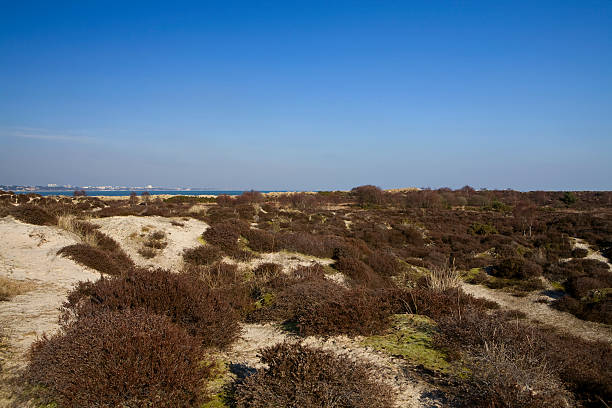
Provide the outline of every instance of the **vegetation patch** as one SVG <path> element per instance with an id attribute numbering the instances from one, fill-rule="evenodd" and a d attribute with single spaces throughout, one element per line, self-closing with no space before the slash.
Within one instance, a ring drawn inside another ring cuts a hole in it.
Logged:
<path id="1" fill-rule="evenodd" d="M 28 292 L 34 289 L 36 285 L 33 282 L 20 280 L 11 279 L 6 277 L 0 277 L 0 301 L 9 301 L 14 297 Z"/>
<path id="2" fill-rule="evenodd" d="M 393 356 L 400 357 L 417 366 L 421 366 L 426 370 L 434 372 L 449 373 L 453 367 L 447 360 L 446 354 L 435 346 L 433 340 L 437 331 L 436 324 L 432 319 L 421 315 L 399 314 L 391 316 L 392 324 L 387 334 L 367 337 L 362 343 L 364 345 Z"/>

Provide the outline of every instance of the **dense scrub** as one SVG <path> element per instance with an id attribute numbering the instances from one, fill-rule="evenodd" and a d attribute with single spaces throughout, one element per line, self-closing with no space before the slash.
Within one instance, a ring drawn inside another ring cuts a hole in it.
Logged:
<path id="1" fill-rule="evenodd" d="M 189 334 L 196 336 L 205 346 L 225 347 L 236 339 L 239 333 L 237 317 L 228 302 L 198 279 L 188 274 L 178 274 L 159 269 L 155 270 L 133 269 L 120 276 L 108 278 L 103 277 L 95 282 L 81 282 L 69 295 L 63 307 L 64 311 L 63 316 L 65 321 L 93 316 L 106 311 L 143 308 L 150 312 L 168 316 L 175 323 L 185 328 Z"/>
<path id="2" fill-rule="evenodd" d="M 63 407 L 102 407 L 135 406 L 176 407 L 196 407 L 202 400 L 202 381 L 211 376 L 210 364 L 204 360 L 205 355 L 198 341 L 166 317 L 148 313 L 140 310 L 109 311 L 86 317 L 62 327 L 62 331 L 50 337 L 44 336 L 33 345 L 30 354 L 30 361 L 24 376 L 29 383 L 37 387 L 36 392 L 43 401 Z"/>
<path id="3" fill-rule="evenodd" d="M 275 322 L 298 336 L 389 336 L 394 315 L 425 315 L 432 323 L 436 352 L 464 370 L 461 375 L 452 372 L 438 373 L 452 405 L 476 407 L 526 407 L 567 406 L 602 407 L 611 399 L 610 344 L 588 342 L 548 328 L 545 322 L 527 322 L 519 312 L 498 310 L 496 304 L 467 295 L 460 288 L 459 278 L 522 296 L 530 292 L 558 298 L 552 306 L 582 318 L 612 324 L 612 274 L 607 263 L 592 259 L 594 250 L 609 258 L 612 253 L 612 192 L 553 192 L 477 191 L 467 186 L 458 190 L 384 191 L 374 186 L 360 186 L 348 192 L 297 193 L 269 197 L 250 191 L 239 197 L 219 196 L 216 200 L 179 198 L 164 201 L 154 199 L 105 202 L 89 197 L 58 199 L 0 194 L 0 215 L 12 213 L 16 208 L 37 208 L 49 215 L 49 222 L 65 222 L 64 214 L 104 217 L 114 215 L 193 217 L 204 220 L 211 226 L 200 236 L 204 243 L 183 252 L 184 268 L 180 273 L 136 270 L 130 262 L 114 264 L 119 245 L 84 222 L 71 224 L 85 240 L 80 246 L 64 248 L 62 254 L 114 276 L 78 286 L 63 309 L 66 324 L 96 317 L 103 312 L 141 308 L 166 317 L 198 339 L 198 345 L 225 347 L 237 337 L 239 320 L 246 322 Z M 351 370 L 344 366 L 342 376 L 319 360 L 309 350 L 286 345 L 262 352 L 268 365 L 235 389 L 237 406 L 268 406 L 271 400 L 281 406 L 332 406 L 325 397 L 360 395 L 341 406 L 369 406 L 387 405 L 369 400 L 343 381 Z M 312 258 L 312 266 L 290 267 L 255 259 L 279 251 L 294 264 Z M 337 382 L 329 386 L 325 376 L 313 378 L 309 364 L 323 372 L 336 372 Z M 405 364 L 420 373 L 427 370 L 407 359 Z M 151 239 L 150 251 L 156 251 L 163 239 Z M 574 238 L 582 239 L 590 249 L 581 249 Z M 372 386 L 354 379 L 366 389 Z"/>
<path id="4" fill-rule="evenodd" d="M 393 395 L 389 386 L 373 379 L 374 369 L 367 365 L 355 361 L 348 357 L 298 344 L 283 343 L 260 351 L 260 360 L 268 367 L 259 371 L 237 386 L 235 397 L 237 407 L 263 408 L 268 407 L 302 407 L 306 408 L 325 407 L 364 407 L 392 407 Z"/>

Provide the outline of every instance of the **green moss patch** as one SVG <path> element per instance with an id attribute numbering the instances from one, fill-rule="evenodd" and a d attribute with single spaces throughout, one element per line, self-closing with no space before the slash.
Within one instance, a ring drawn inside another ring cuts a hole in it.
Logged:
<path id="1" fill-rule="evenodd" d="M 391 355 L 401 357 L 415 365 L 422 365 L 425 369 L 436 372 L 446 373 L 450 373 L 453 367 L 447 360 L 446 354 L 433 346 L 433 337 L 437 330 L 436 323 L 431 319 L 425 316 L 417 315 L 402 314 L 392 316 L 393 322 L 392 326 L 388 334 L 367 337 L 362 343 L 364 346 L 368 346 Z"/>

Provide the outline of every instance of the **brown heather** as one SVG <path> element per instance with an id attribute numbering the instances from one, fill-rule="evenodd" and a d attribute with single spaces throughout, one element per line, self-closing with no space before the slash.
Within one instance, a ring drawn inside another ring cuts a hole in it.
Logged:
<path id="1" fill-rule="evenodd" d="M 201 395 L 203 382 L 211 376 L 211 370 L 199 341 L 165 316 L 156 315 L 140 310 L 107 311 L 83 318 L 63 327 L 60 332 L 49 337 L 45 336 L 32 345 L 28 366 L 23 378 L 35 387 L 35 393 L 44 402 L 53 403 L 65 408 L 99 407 L 103 408 L 126 407 L 197 407 L 205 398 Z"/>

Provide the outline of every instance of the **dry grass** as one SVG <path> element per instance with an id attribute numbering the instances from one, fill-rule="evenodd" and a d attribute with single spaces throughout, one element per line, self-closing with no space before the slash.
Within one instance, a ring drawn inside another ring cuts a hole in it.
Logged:
<path id="1" fill-rule="evenodd" d="M 4 277 L 0 277 L 0 301 L 7 301 L 18 295 L 20 295 L 32 290 L 35 288 L 35 284 L 33 282 L 27 281 L 16 280 Z"/>
<path id="2" fill-rule="evenodd" d="M 459 274 L 454 266 L 443 266 L 432 267 L 426 277 L 426 286 L 433 290 L 440 291 L 444 291 L 448 289 L 453 289 L 459 287 L 461 283 L 461 280 Z"/>
<path id="3" fill-rule="evenodd" d="M 78 217 L 72 214 L 65 214 L 58 216 L 57 221 L 58 227 L 75 234 L 80 237 L 82 243 L 89 245 L 97 248 L 98 242 L 97 230 L 88 222 L 89 220 Z"/>

